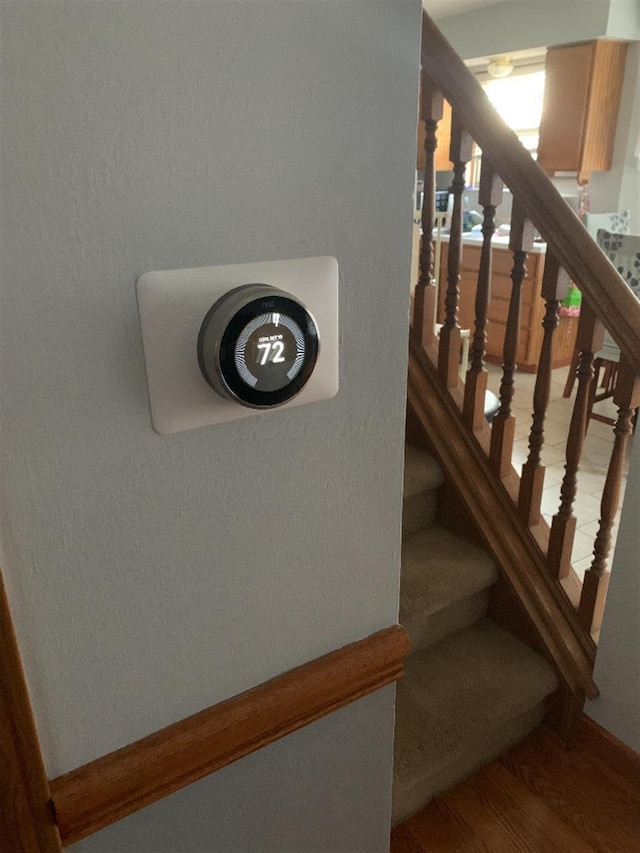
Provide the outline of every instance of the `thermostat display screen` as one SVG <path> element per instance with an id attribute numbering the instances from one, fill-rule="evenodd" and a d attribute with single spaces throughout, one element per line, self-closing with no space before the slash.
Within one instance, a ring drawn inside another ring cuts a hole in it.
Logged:
<path id="1" fill-rule="evenodd" d="M 264 391 L 274 391 L 285 387 L 298 375 L 304 362 L 305 348 L 304 333 L 298 324 L 288 315 L 272 312 L 255 317 L 241 332 L 235 347 L 234 360 L 239 375 L 249 387 Z"/>
<path id="2" fill-rule="evenodd" d="M 198 340 L 198 359 L 203 376 L 215 391 L 249 407 L 266 408 L 280 405 L 293 397 L 304 387 L 315 367 L 319 349 L 318 330 L 312 317 L 303 305 L 291 296 L 267 284 L 243 285 L 230 292 L 211 307 L 202 324 Z"/>

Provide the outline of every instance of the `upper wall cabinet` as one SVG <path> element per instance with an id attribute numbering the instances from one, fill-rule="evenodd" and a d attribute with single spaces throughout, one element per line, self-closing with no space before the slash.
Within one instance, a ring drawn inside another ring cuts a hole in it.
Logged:
<path id="1" fill-rule="evenodd" d="M 551 174 L 559 171 L 576 172 L 579 184 L 587 183 L 593 171 L 606 171 L 611 168 L 613 149 L 624 75 L 627 43 L 601 39 L 585 43 L 549 48 L 546 59 L 545 93 L 538 148 L 538 164 Z"/>

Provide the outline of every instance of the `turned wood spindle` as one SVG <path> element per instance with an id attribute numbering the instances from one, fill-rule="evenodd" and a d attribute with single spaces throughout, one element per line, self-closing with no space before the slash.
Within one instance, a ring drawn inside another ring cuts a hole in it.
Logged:
<path id="1" fill-rule="evenodd" d="M 618 417 L 614 429 L 615 441 L 608 469 L 601 501 L 601 514 L 598 532 L 595 540 L 592 565 L 585 574 L 578 612 L 579 619 L 588 631 L 598 628 L 600 624 L 609 577 L 606 571 L 608 558 L 611 547 L 612 530 L 619 504 L 625 457 L 628 440 L 632 432 L 632 420 L 635 410 L 640 404 L 640 376 L 636 375 L 623 355 L 619 363 L 618 377 L 613 397 L 614 402 L 618 408 Z"/>
<path id="2" fill-rule="evenodd" d="M 528 220 L 520 203 L 514 198 L 512 211 L 509 247 L 513 254 L 514 263 L 511 273 L 512 287 L 503 350 L 502 380 L 500 387 L 500 407 L 492 423 L 492 431 L 490 449 L 490 460 L 494 469 L 501 478 L 506 477 L 510 469 L 515 427 L 515 419 L 510 411 L 514 392 L 514 377 L 519 339 L 522 284 L 527 274 L 526 261 L 529 253 L 533 246 L 535 231 L 533 224 Z"/>
<path id="3" fill-rule="evenodd" d="M 458 114 L 454 111 L 452 117 L 452 127 L 450 153 L 450 159 L 453 165 L 454 176 L 451 187 L 453 198 L 453 207 L 450 228 L 444 322 L 440 334 L 438 358 L 438 372 L 447 388 L 457 387 L 461 337 L 457 318 L 460 271 L 462 252 L 462 198 L 465 187 L 465 172 L 467 162 L 471 159 L 473 142 L 470 135 L 463 129 Z"/>
<path id="4" fill-rule="evenodd" d="M 443 96 L 435 90 L 423 73 L 421 77 L 420 106 L 420 117 L 425 123 L 425 165 L 421 225 L 422 233 L 420 243 L 419 268 L 419 278 L 415 289 L 412 336 L 423 345 L 433 341 L 436 316 L 436 291 L 434 275 L 434 256 L 432 234 L 435 223 L 435 192 L 436 188 L 435 153 L 437 146 L 437 128 L 443 114 Z"/>
<path id="5" fill-rule="evenodd" d="M 577 491 L 577 477 L 584 441 L 591 386 L 594 375 L 593 365 L 595 352 L 602 348 L 604 337 L 604 327 L 583 297 L 576 346 L 580 353 L 579 366 L 577 372 L 578 387 L 567 440 L 565 472 L 560 493 L 561 502 L 558 511 L 553 517 L 549 540 L 548 563 L 550 574 L 559 579 L 567 576 L 571 566 L 571 555 L 577 520 L 572 511 Z"/>
<path id="6" fill-rule="evenodd" d="M 478 274 L 475 304 L 475 329 L 470 352 L 470 363 L 465 382 L 463 417 L 468 427 L 475 433 L 484 426 L 485 395 L 487 387 L 487 372 L 485 368 L 486 330 L 491 278 L 491 241 L 495 231 L 496 208 L 501 204 L 503 197 L 503 182 L 486 156 L 483 157 L 478 200 L 483 209 L 483 222 L 482 229 L 483 239 Z"/>
<path id="7" fill-rule="evenodd" d="M 560 265 L 556 256 L 548 251 L 545 262 L 541 293 L 545 301 L 546 310 L 542 324 L 544 332 L 533 398 L 532 425 L 529 438 L 529 452 L 527 460 L 523 466 L 519 493 L 518 508 L 521 517 L 527 526 L 534 526 L 539 520 L 545 468 L 541 463 L 541 453 L 544 442 L 544 423 L 550 398 L 552 367 L 553 337 L 559 324 L 559 305 L 568 293 L 570 281 L 568 275 Z"/>

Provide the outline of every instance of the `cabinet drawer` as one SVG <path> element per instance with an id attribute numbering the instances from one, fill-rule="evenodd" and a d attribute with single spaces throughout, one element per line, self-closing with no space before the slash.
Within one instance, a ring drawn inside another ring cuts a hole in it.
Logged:
<path id="1" fill-rule="evenodd" d="M 488 323 L 487 328 L 487 343 L 486 354 L 489 359 L 499 363 L 502 361 L 506 326 L 500 323 Z M 516 357 L 516 362 L 519 367 L 525 364 L 529 339 L 528 329 L 521 327 Z"/>
<path id="2" fill-rule="evenodd" d="M 494 275 L 509 277 L 513 267 L 513 254 L 508 248 L 492 248 L 492 271 Z M 479 245 L 462 244 L 462 258 L 460 267 L 461 271 L 472 271 L 477 273 L 480 265 L 481 249 Z M 532 253 L 528 256 L 526 267 L 527 271 L 525 280 L 535 280 L 538 264 L 542 255 L 536 253 Z M 442 244 L 442 259 L 445 264 L 448 253 L 448 244 Z"/>
<path id="3" fill-rule="evenodd" d="M 512 282 L 510 278 L 500 275 L 496 275 L 494 271 L 491 282 L 491 300 L 496 299 L 507 302 L 511 300 Z M 534 299 L 534 288 L 532 279 L 525 279 L 522 286 L 521 295 L 522 305 L 530 306 Z"/>
<path id="4" fill-rule="evenodd" d="M 510 276 L 514 264 L 512 251 L 505 249 L 494 249 L 492 252 L 492 270 L 494 274 L 506 276 Z M 530 253 L 526 263 L 526 273 L 525 280 L 531 280 L 535 279 L 538 264 L 541 256 L 537 253 Z"/>
<path id="5" fill-rule="evenodd" d="M 536 369 L 542 338 L 542 320 L 544 313 L 544 302 L 541 298 L 541 275 L 546 255 L 537 252 L 529 254 L 527 266 L 527 277 L 523 280 L 519 338 L 516 359 L 519 369 L 530 371 Z M 513 265 L 513 254 L 507 249 L 500 247 L 492 250 L 492 274 L 490 298 L 487 314 L 487 360 L 501 363 L 512 287 L 510 275 Z M 481 254 L 481 245 L 464 245 L 460 271 L 458 313 L 458 324 L 463 329 L 475 330 L 475 300 L 478 272 Z M 444 305 L 447 286 L 447 268 L 448 244 L 443 243 L 440 262 L 440 282 L 438 298 L 438 321 L 442 323 L 444 316 Z M 561 355 L 559 342 L 554 351 Z M 569 349 L 570 343 L 564 348 Z"/>
<path id="6" fill-rule="evenodd" d="M 508 319 L 509 305 L 509 301 L 493 298 L 493 294 L 490 302 L 487 315 L 490 322 L 498 322 L 506 325 Z M 530 309 L 530 305 L 521 304 L 520 319 L 521 326 L 528 329 L 536 321 Z"/>
<path id="7" fill-rule="evenodd" d="M 464 245 L 463 243 L 461 266 L 461 271 L 475 272 L 477 276 L 477 272 L 480 264 L 481 251 L 480 247 L 476 246 Z"/>

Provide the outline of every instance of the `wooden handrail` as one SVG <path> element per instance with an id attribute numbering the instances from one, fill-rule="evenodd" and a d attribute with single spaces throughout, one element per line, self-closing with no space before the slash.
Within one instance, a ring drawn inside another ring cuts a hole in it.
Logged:
<path id="1" fill-rule="evenodd" d="M 499 163 L 500 175 L 523 206 L 527 215 L 534 223 L 563 267 L 582 290 L 599 320 L 605 325 L 636 373 L 640 373 L 640 304 L 563 199 L 548 177 L 519 142 L 516 135 L 502 120 L 465 64 L 427 14 L 423 13 L 422 40 L 422 63 L 424 71 L 460 115 L 467 129 L 482 149 L 488 153 L 494 163 Z"/>

